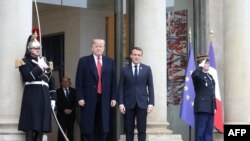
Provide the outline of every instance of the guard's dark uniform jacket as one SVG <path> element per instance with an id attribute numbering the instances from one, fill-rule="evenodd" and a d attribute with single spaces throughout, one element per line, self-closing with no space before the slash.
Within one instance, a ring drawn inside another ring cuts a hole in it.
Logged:
<path id="1" fill-rule="evenodd" d="M 51 69 L 49 68 L 43 71 L 37 64 L 32 61 L 33 60 L 37 62 L 37 58 L 34 58 L 29 55 L 28 57 L 24 58 L 23 59 L 23 65 L 19 67 L 19 70 L 21 74 L 24 84 L 24 89 L 22 102 L 21 107 L 21 111 L 19 121 L 18 130 L 27 131 L 33 130 L 40 131 L 44 132 L 45 133 L 51 132 L 51 114 L 52 110 L 51 105 L 51 100 L 56 100 L 56 92 L 54 86 L 54 78 L 53 80 Z"/>
<path id="2" fill-rule="evenodd" d="M 215 82 L 213 78 L 209 73 L 205 73 L 202 71 L 202 67 L 198 67 L 192 74 L 192 78 L 194 86 L 195 92 L 194 108 L 194 112 L 197 113 L 205 113 L 214 114 L 214 112 L 216 108 L 215 89 Z"/>

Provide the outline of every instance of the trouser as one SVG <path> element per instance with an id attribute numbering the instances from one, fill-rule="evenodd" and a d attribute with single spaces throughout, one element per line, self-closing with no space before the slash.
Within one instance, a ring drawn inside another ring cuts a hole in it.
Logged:
<path id="1" fill-rule="evenodd" d="M 58 116 L 59 123 L 60 123 L 62 128 L 64 132 L 67 136 L 69 140 L 70 141 L 74 141 L 74 124 L 75 120 L 74 117 L 65 116 L 63 117 Z M 65 139 L 61 131 L 59 129 L 58 131 L 58 141 L 65 141 Z"/>
<path id="2" fill-rule="evenodd" d="M 214 116 L 213 114 L 199 113 L 197 114 L 195 114 L 195 141 L 212 141 L 213 139 L 213 130 Z"/>
<path id="3" fill-rule="evenodd" d="M 43 132 L 41 131 L 26 131 L 26 141 L 42 141 L 43 137 Z"/>
<path id="4" fill-rule="evenodd" d="M 95 113 L 94 126 L 94 133 L 90 134 L 84 134 L 85 139 L 88 141 L 105 141 L 107 140 L 107 136 L 108 134 L 103 132 L 103 128 L 102 111 L 102 95 L 100 94 L 97 95 L 97 100 Z"/>
<path id="5" fill-rule="evenodd" d="M 139 108 L 137 104 L 136 103 L 136 107 L 134 109 L 130 109 L 126 110 L 125 119 L 125 126 L 124 124 L 126 135 L 126 141 L 134 141 L 134 134 L 135 122 L 135 118 L 136 118 L 138 134 L 138 141 L 146 141 L 146 127 L 147 115 L 147 111 L 148 110 Z"/>

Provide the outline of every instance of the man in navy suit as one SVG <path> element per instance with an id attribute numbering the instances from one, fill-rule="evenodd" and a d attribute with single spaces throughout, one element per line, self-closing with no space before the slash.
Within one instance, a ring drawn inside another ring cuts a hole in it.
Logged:
<path id="1" fill-rule="evenodd" d="M 110 108 L 115 107 L 116 103 L 117 96 L 117 89 L 115 65 L 113 60 L 103 55 L 105 48 L 105 41 L 102 39 L 93 39 L 91 48 L 93 53 L 89 56 L 85 56 L 79 59 L 76 76 L 76 93 L 78 104 L 80 107 L 81 129 L 81 133 L 83 133 L 87 141 L 106 141 L 107 135 L 110 130 L 109 123 L 110 115 Z"/>
<path id="2" fill-rule="evenodd" d="M 70 87 L 71 82 L 69 78 L 65 76 L 65 77 L 62 78 L 61 83 L 61 87 L 57 89 L 57 99 L 56 103 L 57 109 L 57 115 L 60 125 L 61 123 L 62 128 L 67 135 L 69 139 L 69 141 L 73 141 L 74 140 L 73 135 L 74 128 L 74 124 L 76 117 L 76 92 L 74 88 Z M 65 139 L 59 129 L 58 132 L 58 141 L 64 141 Z"/>
<path id="3" fill-rule="evenodd" d="M 197 69 L 192 73 L 192 77 L 195 91 L 194 110 L 195 116 L 195 141 L 212 141 L 213 139 L 213 129 L 214 117 L 214 113 L 216 109 L 215 90 L 215 82 L 212 76 L 208 72 L 210 66 L 209 61 L 209 59 L 207 55 L 198 55 L 197 58 L 197 62 L 199 65 Z"/>
<path id="4" fill-rule="evenodd" d="M 126 141 L 133 141 L 134 137 L 135 119 L 136 119 L 138 134 L 138 141 L 146 141 L 146 128 L 147 114 L 152 112 L 154 104 L 154 92 L 153 79 L 152 72 L 150 66 L 141 63 L 141 60 L 143 53 L 142 49 L 138 47 L 134 47 L 131 51 L 130 56 L 132 62 L 123 68 L 122 68 L 120 77 L 119 86 L 119 109 L 122 114 L 124 114 L 124 124 L 126 136 Z"/>

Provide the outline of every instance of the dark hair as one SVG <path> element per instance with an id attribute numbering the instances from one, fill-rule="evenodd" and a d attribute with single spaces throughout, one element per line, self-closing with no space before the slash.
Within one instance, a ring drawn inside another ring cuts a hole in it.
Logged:
<path id="1" fill-rule="evenodd" d="M 143 51 L 142 48 L 138 47 L 133 47 L 130 52 L 132 55 L 133 50 L 137 50 L 142 52 L 143 55 Z"/>

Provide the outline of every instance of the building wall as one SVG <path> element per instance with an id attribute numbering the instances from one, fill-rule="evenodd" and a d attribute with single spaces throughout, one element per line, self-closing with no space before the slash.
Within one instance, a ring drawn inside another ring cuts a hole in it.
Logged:
<path id="1" fill-rule="evenodd" d="M 77 55 L 80 49 L 80 30 L 79 32 L 80 24 L 80 9 L 74 8 L 59 7 L 40 12 L 41 32 L 42 35 L 49 35 L 59 33 L 64 33 L 65 35 L 65 65 L 65 75 L 69 76 L 72 80 L 74 83 L 74 79 L 76 70 L 77 61 L 79 57 Z M 33 25 L 37 25 L 37 21 L 35 18 L 33 21 Z M 59 79 L 55 81 L 59 82 Z M 59 86 L 59 84 L 56 85 Z"/>
<path id="2" fill-rule="evenodd" d="M 50 10 L 42 11 L 40 14 L 41 27 L 42 35 L 47 35 L 64 32 L 65 36 L 65 75 L 69 76 L 72 81 L 73 87 L 75 83 L 75 75 L 77 67 L 78 59 L 83 56 L 88 55 L 91 53 L 90 45 L 93 38 L 106 38 L 106 16 L 113 14 L 109 11 L 102 11 L 86 9 L 60 7 L 59 7 Z M 37 21 L 35 17 L 32 24 L 37 26 Z"/>
<path id="3" fill-rule="evenodd" d="M 77 53 L 81 56 L 85 55 L 89 55 L 91 52 L 91 48 L 90 50 L 92 38 L 93 39 L 96 38 L 101 38 L 106 39 L 106 16 L 108 16 L 109 15 L 104 13 L 107 13 L 102 11 L 92 10 L 82 9 L 80 15 L 81 15 L 80 19 L 81 23 L 80 30 L 80 39 L 81 37 L 80 44 L 81 48 L 79 53 Z"/>

